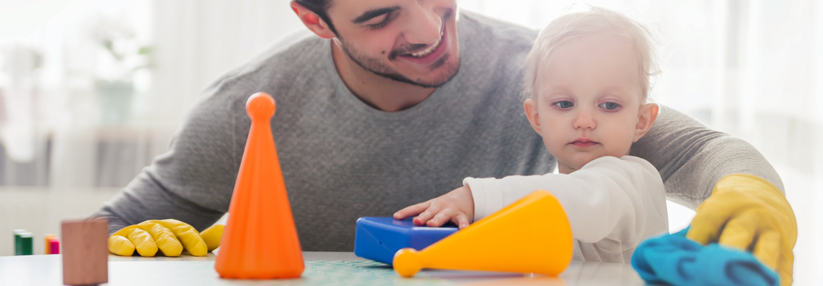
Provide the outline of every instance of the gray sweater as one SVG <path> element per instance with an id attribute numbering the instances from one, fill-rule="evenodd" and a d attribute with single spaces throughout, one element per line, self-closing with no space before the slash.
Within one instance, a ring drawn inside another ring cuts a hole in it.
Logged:
<path id="1" fill-rule="evenodd" d="M 522 78 L 524 58 L 537 34 L 534 30 L 463 12 L 458 23 L 461 68 L 454 78 L 416 106 L 399 112 L 383 112 L 366 105 L 348 90 L 337 73 L 331 55 L 331 42 L 305 33 L 277 43 L 257 58 L 220 78 L 205 90 L 173 138 L 168 152 L 158 157 L 114 198 L 93 215 L 109 219 L 111 232 L 143 220 L 173 218 L 186 222 L 202 231 L 227 212 L 250 125 L 245 109 L 246 99 L 259 90 L 271 94 L 277 102 L 277 110 L 271 122 L 282 170 L 302 247 L 308 251 L 352 251 L 356 218 L 364 216 L 389 216 L 401 208 L 436 197 L 461 186 L 463 178 L 543 174 L 553 171 L 555 162 L 527 121 L 522 108 Z M 648 160 L 659 170 L 669 199 L 693 208 L 709 196 L 715 181 L 727 174 L 741 172 L 762 176 L 782 189 L 782 184 L 776 172 L 755 148 L 740 139 L 709 129 L 694 119 L 664 106 L 651 132 L 632 146 L 631 154 Z"/>

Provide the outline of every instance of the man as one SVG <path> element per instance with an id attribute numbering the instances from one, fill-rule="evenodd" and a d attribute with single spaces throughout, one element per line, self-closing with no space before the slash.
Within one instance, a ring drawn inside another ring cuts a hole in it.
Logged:
<path id="1" fill-rule="evenodd" d="M 551 171 L 556 161 L 543 148 L 541 140 L 522 115 L 522 63 L 537 32 L 474 14 L 458 12 L 455 0 L 293 0 L 291 7 L 313 35 L 289 39 L 207 87 L 175 136 L 168 153 L 162 155 L 94 216 L 109 218 L 112 231 L 146 220 L 172 218 L 188 223 L 201 231 L 227 212 L 250 124 L 245 111 L 246 98 L 261 90 L 274 96 L 278 106 L 271 125 L 303 250 L 352 251 L 355 219 L 364 216 L 388 216 L 408 205 L 434 198 L 459 186 L 463 177 L 500 177 L 516 174 L 543 174 Z M 666 186 L 668 198 L 693 208 L 711 195 L 716 183 L 729 174 L 748 173 L 783 189 L 778 174 L 752 146 L 736 138 L 709 129 L 688 116 L 664 107 L 652 131 L 632 147 L 631 154 L 649 160 L 660 172 Z M 764 231 L 780 234 L 765 247 L 776 251 L 766 259 L 788 263 L 789 278 L 796 230 L 790 208 L 780 193 L 773 194 L 745 182 L 732 184 L 731 191 L 718 190 L 699 210 L 693 227 L 694 237 L 704 243 L 726 238 L 744 248 L 759 248 L 754 238 Z M 742 213 L 775 214 L 784 220 L 745 219 L 737 224 L 734 232 L 721 232 L 725 224 Z M 766 198 L 736 207 L 729 203 L 745 196 L 746 191 Z"/>

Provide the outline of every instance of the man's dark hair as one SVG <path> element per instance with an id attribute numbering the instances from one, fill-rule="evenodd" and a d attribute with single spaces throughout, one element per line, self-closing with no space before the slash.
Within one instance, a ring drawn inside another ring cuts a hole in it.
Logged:
<path id="1" fill-rule="evenodd" d="M 331 4 L 331 0 L 293 0 L 311 11 L 318 15 L 329 27 L 332 32 L 337 36 L 337 32 L 328 16 L 327 11 Z"/>

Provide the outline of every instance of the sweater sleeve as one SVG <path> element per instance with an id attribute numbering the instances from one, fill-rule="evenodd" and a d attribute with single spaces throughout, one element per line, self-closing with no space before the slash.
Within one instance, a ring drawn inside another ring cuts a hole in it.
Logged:
<path id="1" fill-rule="evenodd" d="M 784 187 L 780 178 L 775 170 L 758 150 L 743 140 L 722 132 L 712 130 L 693 118 L 667 106 L 661 106 L 660 114 L 648 133 L 632 145 L 630 155 L 637 156 L 647 160 L 658 169 L 665 183 L 667 198 L 693 209 L 710 196 L 714 186 L 719 179 L 729 174 L 742 173 L 754 175 L 765 179 L 784 192 Z"/>
<path id="2" fill-rule="evenodd" d="M 543 189 L 552 193 L 564 208 L 569 220 L 574 238 L 584 243 L 594 243 L 607 238 L 635 247 L 649 232 L 646 228 L 650 221 L 666 221 L 665 197 L 662 179 L 656 169 L 649 162 L 631 155 L 620 158 L 606 156 L 593 160 L 577 171 L 570 174 L 552 174 L 529 176 L 511 176 L 500 179 L 490 178 L 466 178 L 463 183 L 471 189 L 475 205 L 475 221 L 483 218 L 495 212 L 538 189 Z"/>

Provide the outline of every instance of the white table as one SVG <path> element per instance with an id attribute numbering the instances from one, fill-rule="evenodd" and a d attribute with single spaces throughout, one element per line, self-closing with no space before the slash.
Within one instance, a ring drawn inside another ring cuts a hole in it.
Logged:
<path id="1" fill-rule="evenodd" d="M 214 269 L 215 254 L 210 254 L 205 257 L 182 256 L 177 258 L 165 257 L 156 257 L 150 258 L 109 256 L 109 285 L 297 285 L 543 285 L 564 286 L 587 285 L 645 285 L 629 264 L 583 262 L 573 261 L 567 269 L 558 277 L 549 277 L 538 275 L 461 271 L 423 270 L 412 279 L 401 278 L 388 267 L 362 259 L 349 252 L 304 252 L 306 270 L 301 279 L 277 280 L 238 280 L 220 279 Z M 62 285 L 62 257 L 58 255 L 34 255 L 32 256 L 10 256 L 0 257 L 0 285 Z M 352 265 L 339 266 L 344 261 Z"/>

